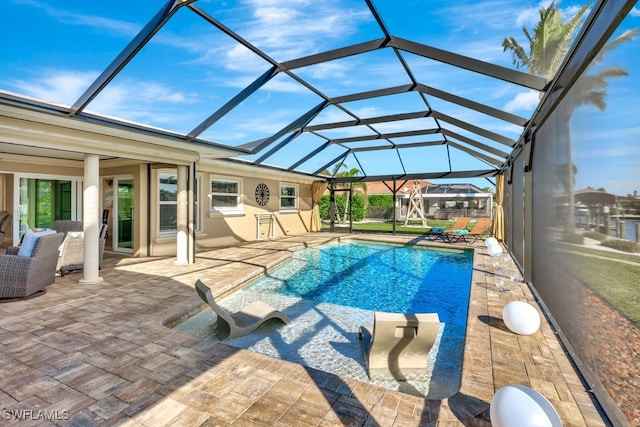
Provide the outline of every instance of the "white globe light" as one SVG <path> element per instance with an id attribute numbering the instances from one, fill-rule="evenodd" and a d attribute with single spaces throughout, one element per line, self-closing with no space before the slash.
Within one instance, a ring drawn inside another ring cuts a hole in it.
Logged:
<path id="1" fill-rule="evenodd" d="M 494 255 L 491 260 L 492 265 L 496 270 L 499 269 L 505 269 L 510 267 L 511 265 L 511 258 L 509 254 L 500 252 L 501 253 Z"/>
<path id="2" fill-rule="evenodd" d="M 506 268 L 497 268 L 495 275 L 495 284 L 498 289 L 502 292 L 509 293 L 516 289 L 516 285 L 510 278 L 510 269 Z"/>
<path id="3" fill-rule="evenodd" d="M 501 254 L 503 252 L 502 247 L 498 244 L 493 244 L 488 246 L 488 251 L 491 257 Z"/>
<path id="4" fill-rule="evenodd" d="M 505 325 L 512 331 L 521 335 L 530 335 L 535 333 L 539 328 L 541 323 L 539 314 L 535 307 L 523 301 L 512 301 L 505 306 L 502 314 Z"/>
<path id="5" fill-rule="evenodd" d="M 497 244 L 499 243 L 497 239 L 493 237 L 490 237 L 485 240 L 485 245 L 488 247 L 493 244 Z"/>
<path id="6" fill-rule="evenodd" d="M 562 427 L 562 422 L 557 412 L 553 406 L 544 396 L 532 389 L 521 385 L 508 385 L 499 389 L 492 399 L 490 407 L 490 416 L 491 424 L 495 427 Z"/>

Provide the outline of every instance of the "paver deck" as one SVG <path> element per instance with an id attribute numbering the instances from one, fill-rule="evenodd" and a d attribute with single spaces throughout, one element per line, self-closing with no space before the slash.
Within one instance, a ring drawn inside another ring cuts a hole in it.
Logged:
<path id="1" fill-rule="evenodd" d="M 197 277 L 205 281 L 220 299 L 287 259 L 295 248 L 351 237 L 344 234 L 316 233 L 199 252 L 195 265 L 174 265 L 174 258 L 125 258 L 106 255 L 102 276 L 105 281 L 96 285 L 77 284 L 83 273 L 59 277 L 44 296 L 0 305 L 0 418 L 9 425 L 114 426 L 344 426 L 374 426 L 489 425 L 489 404 L 495 391 L 504 385 L 518 383 L 537 389 L 553 403 L 566 426 L 599 426 L 606 425 L 545 317 L 538 332 L 529 336 L 516 335 L 507 329 L 501 319 L 502 307 L 511 300 L 524 300 L 538 306 L 524 282 L 510 294 L 497 291 L 491 260 L 481 240 L 475 244 L 474 268 L 460 391 L 446 400 L 430 400 L 337 376 L 278 359 L 227 346 L 212 338 L 198 338 L 164 327 L 203 307 L 192 286 Z M 355 238 L 433 245 L 429 240 L 413 236 L 357 234 Z"/>

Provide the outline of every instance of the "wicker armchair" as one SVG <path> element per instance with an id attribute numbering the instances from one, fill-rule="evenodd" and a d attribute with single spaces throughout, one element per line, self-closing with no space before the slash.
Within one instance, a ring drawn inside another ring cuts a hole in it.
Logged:
<path id="1" fill-rule="evenodd" d="M 56 272 L 59 270 L 61 277 L 70 272 L 83 270 L 84 264 L 84 232 L 68 232 L 63 242 L 61 251 L 58 259 Z M 103 256 L 104 252 L 105 242 L 105 238 L 99 238 L 99 267 L 102 267 Z"/>
<path id="2" fill-rule="evenodd" d="M 18 255 L 19 248 L 15 247 L 8 248 L 6 254 L 0 254 L 0 299 L 8 299 L 28 297 L 44 289 L 55 282 L 56 265 L 58 258 L 58 249 L 64 237 L 63 232 L 39 237 L 30 257 Z"/>
<path id="3" fill-rule="evenodd" d="M 57 220 L 53 223 L 52 228 L 59 232 L 64 233 L 65 237 L 62 244 L 56 270 L 63 276 L 68 273 L 83 270 L 84 264 L 84 241 L 83 224 L 81 221 L 65 220 Z M 106 225 L 102 225 L 99 241 L 99 267 L 102 267 L 102 263 L 105 244 Z"/>
<path id="4" fill-rule="evenodd" d="M 51 228 L 55 230 L 60 233 L 64 233 L 65 238 L 69 232 L 74 232 L 83 231 L 83 224 L 81 221 L 67 220 L 55 220 Z"/>

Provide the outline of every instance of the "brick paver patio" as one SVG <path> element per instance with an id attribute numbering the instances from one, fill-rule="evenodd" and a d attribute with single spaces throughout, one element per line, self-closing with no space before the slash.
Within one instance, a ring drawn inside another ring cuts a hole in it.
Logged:
<path id="1" fill-rule="evenodd" d="M 501 319 L 502 307 L 511 300 L 525 300 L 537 306 L 525 283 L 512 293 L 500 293 L 494 285 L 493 268 L 483 243 L 477 241 L 460 392 L 448 399 L 435 401 L 389 390 L 226 345 L 213 338 L 200 339 L 164 327 L 203 307 L 192 286 L 196 278 L 202 278 L 219 298 L 229 294 L 252 278 L 287 259 L 292 249 L 350 236 L 342 234 L 318 233 L 200 252 L 194 265 L 176 266 L 173 258 L 133 259 L 107 255 L 101 275 L 106 279 L 98 285 L 79 285 L 80 273 L 59 277 L 44 296 L 0 305 L 0 406 L 3 425 L 120 426 L 346 426 L 489 425 L 489 402 L 500 386 L 517 383 L 532 387 L 547 397 L 559 412 L 565 426 L 600 426 L 605 424 L 544 316 L 541 329 L 534 335 L 520 336 L 508 331 Z M 417 238 L 387 235 L 384 239 L 401 243 Z M 380 240 L 380 235 L 354 235 L 358 238 Z"/>

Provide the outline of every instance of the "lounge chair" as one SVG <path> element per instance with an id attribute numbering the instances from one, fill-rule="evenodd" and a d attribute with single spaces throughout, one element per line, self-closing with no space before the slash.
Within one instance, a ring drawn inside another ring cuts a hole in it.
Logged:
<path id="1" fill-rule="evenodd" d="M 461 239 L 466 242 L 465 235 L 468 234 L 467 227 L 472 218 L 468 217 L 459 217 L 452 226 L 444 231 L 442 235 L 443 240 L 450 242 L 457 242 Z"/>
<path id="2" fill-rule="evenodd" d="M 440 227 L 433 227 L 425 233 L 426 236 L 428 240 L 434 241 L 442 238 L 443 234 L 445 231 L 445 229 Z"/>
<path id="3" fill-rule="evenodd" d="M 210 288 L 199 279 L 195 283 L 196 291 L 202 300 L 206 302 L 217 315 L 216 332 L 216 336 L 221 340 L 239 337 L 250 333 L 267 321 L 271 319 L 278 319 L 285 323 L 289 323 L 288 317 L 265 302 L 260 301 L 256 301 L 249 304 L 236 313 L 230 314 L 216 303 Z"/>
<path id="4" fill-rule="evenodd" d="M 492 233 L 489 230 L 492 222 L 492 218 L 486 217 L 482 217 L 477 219 L 473 227 L 466 236 L 474 239 L 471 243 L 475 242 L 479 239 L 484 240 L 485 238 L 490 237 Z"/>
<path id="5" fill-rule="evenodd" d="M 396 313 L 374 312 L 374 323 L 372 331 L 365 327 L 360 328 L 359 336 L 362 343 L 365 360 L 367 364 L 370 380 L 388 380 L 405 381 L 418 378 L 422 374 L 426 373 L 428 367 L 427 358 L 429 352 L 433 346 L 439 331 L 440 324 L 438 313 L 420 314 L 404 314 Z"/>

